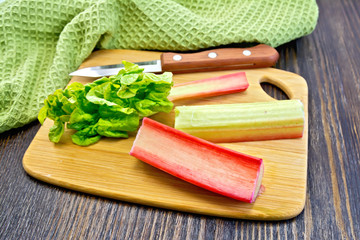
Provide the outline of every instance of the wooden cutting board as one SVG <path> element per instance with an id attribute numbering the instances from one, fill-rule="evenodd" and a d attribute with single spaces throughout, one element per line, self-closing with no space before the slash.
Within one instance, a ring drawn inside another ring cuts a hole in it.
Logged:
<path id="1" fill-rule="evenodd" d="M 304 208 L 306 192 L 307 172 L 308 112 L 308 93 L 306 81 L 298 75 L 288 72 L 271 68 L 245 70 L 250 86 L 245 92 L 216 97 L 175 102 L 175 105 L 189 105 L 267 101 L 276 101 L 265 93 L 260 85 L 261 82 L 267 82 L 275 85 L 280 88 L 292 99 L 299 99 L 303 102 L 305 109 L 305 128 L 303 137 L 298 139 L 264 141 L 222 144 L 221 145 L 248 154 L 263 158 L 265 169 L 262 183 L 265 187 L 265 191 L 261 194 L 253 204 L 240 202 L 208 191 L 178 179 L 151 166 L 133 157 L 128 154 L 134 139 L 134 134 L 128 139 L 117 139 L 103 138 L 100 142 L 88 147 L 82 147 L 72 144 L 70 137 L 70 130 L 66 131 L 60 143 L 54 144 L 48 140 L 49 129 L 52 125 L 52 121 L 46 120 L 30 145 L 23 158 L 23 166 L 27 173 L 40 180 L 66 188 L 87 193 L 134 203 L 200 214 L 233 218 L 267 220 L 278 220 L 287 219 L 297 216 Z M 103 50 L 95 52 L 83 63 L 82 67 L 119 63 L 122 59 L 133 62 L 159 59 L 160 52 L 150 52 L 126 50 Z M 232 73 L 237 71 L 222 71 L 174 75 L 174 83 L 180 83 Z M 151 118 L 173 127 L 174 119 L 174 114 L 160 113 Z M 73 77 L 72 81 L 84 83 L 92 82 L 95 78 Z"/>

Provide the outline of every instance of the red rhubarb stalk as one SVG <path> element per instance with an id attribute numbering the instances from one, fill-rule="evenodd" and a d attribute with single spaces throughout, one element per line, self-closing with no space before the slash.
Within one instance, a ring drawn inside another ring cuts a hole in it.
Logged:
<path id="1" fill-rule="evenodd" d="M 246 77 L 245 72 L 239 72 L 230 74 L 199 80 L 181 84 L 175 85 L 172 89 L 168 98 L 168 99 L 172 101 L 182 99 L 186 99 L 204 97 L 208 97 L 222 95 L 227 94 L 244 91 L 248 88 L 249 84 Z"/>
<path id="2" fill-rule="evenodd" d="M 251 203 L 255 201 L 259 191 L 264 168 L 262 159 L 237 152 L 223 147 L 193 136 L 157 122 L 145 117 L 129 154 L 145 162 L 170 174 L 193 184 L 211 191 L 242 201 Z"/>

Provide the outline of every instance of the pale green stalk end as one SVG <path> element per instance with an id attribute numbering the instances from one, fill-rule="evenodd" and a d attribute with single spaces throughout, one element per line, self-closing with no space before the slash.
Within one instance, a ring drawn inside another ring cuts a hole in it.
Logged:
<path id="1" fill-rule="evenodd" d="M 303 103 L 299 100 L 281 100 L 279 101 L 263 102 L 232 104 L 209 105 L 195 106 L 180 106 L 175 108 L 176 117 L 175 118 L 175 128 L 195 136 L 214 142 L 228 142 L 249 141 L 268 140 L 288 138 L 299 138 L 303 136 L 305 117 Z"/>

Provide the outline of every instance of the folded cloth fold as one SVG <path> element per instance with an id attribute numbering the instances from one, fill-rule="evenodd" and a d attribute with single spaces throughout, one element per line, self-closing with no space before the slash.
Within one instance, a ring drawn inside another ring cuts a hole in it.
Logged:
<path id="1" fill-rule="evenodd" d="M 264 43 L 275 47 L 311 33 L 316 26 L 318 15 L 318 8 L 315 0 L 249 0 L 245 1 L 231 0 L 191 0 L 65 0 L 61 1 L 45 0 L 6 0 L 0 3 L 0 133 L 26 124 L 35 120 L 46 96 L 57 89 L 65 87 L 70 79 L 68 74 L 77 69 L 84 59 L 95 49 L 111 49 L 115 48 L 180 51 L 201 49 L 234 43 Z"/>

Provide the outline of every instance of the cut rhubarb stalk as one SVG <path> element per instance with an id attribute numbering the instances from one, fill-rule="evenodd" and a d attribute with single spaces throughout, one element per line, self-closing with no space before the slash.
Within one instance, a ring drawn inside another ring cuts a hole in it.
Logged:
<path id="1" fill-rule="evenodd" d="M 213 142 L 231 142 L 248 141 L 269 140 L 289 138 L 299 138 L 303 136 L 304 122 L 304 113 L 303 104 L 298 100 L 281 100 L 279 101 L 234 104 L 207 105 L 197 106 L 180 106 L 175 108 L 175 128 L 203 139 Z"/>
<path id="2" fill-rule="evenodd" d="M 204 79 L 196 81 L 176 85 L 172 88 L 168 99 L 172 101 L 182 99 L 205 97 L 215 96 L 227 94 L 244 91 L 248 88 L 249 84 L 246 77 L 245 72 L 239 72 L 237 73 L 229 74 L 211 78 Z"/>
<path id="3" fill-rule="evenodd" d="M 255 201 L 261 185 L 261 181 L 263 173 L 263 163 L 262 159 L 243 154 L 217 145 L 190 135 L 170 127 L 157 122 L 145 117 L 129 154 L 145 162 L 170 174 L 193 184 L 211 191 L 239 200 L 251 203 Z"/>

